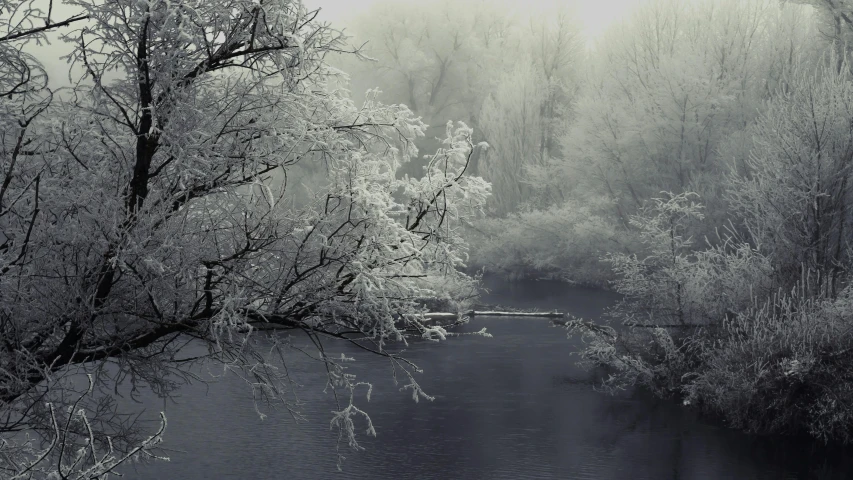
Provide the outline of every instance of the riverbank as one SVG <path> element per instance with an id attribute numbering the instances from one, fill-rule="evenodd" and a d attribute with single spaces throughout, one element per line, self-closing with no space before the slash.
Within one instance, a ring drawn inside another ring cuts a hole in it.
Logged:
<path id="1" fill-rule="evenodd" d="M 821 402 L 820 396 L 837 397 L 844 394 L 833 390 L 832 376 L 843 383 L 853 365 L 853 353 L 837 320 L 827 317 L 819 307 L 800 312 L 803 322 L 789 316 L 786 322 L 774 323 L 759 311 L 734 323 L 734 319 L 709 332 L 709 325 L 668 325 L 663 328 L 650 322 L 628 325 L 603 322 L 587 322 L 574 325 L 562 319 L 555 321 L 581 334 L 585 341 L 576 347 L 576 361 L 586 361 L 590 367 L 606 367 L 611 379 L 625 378 L 624 383 L 609 385 L 616 390 L 640 387 L 684 409 L 696 412 L 710 423 L 771 439 L 791 438 L 810 438 L 818 443 L 843 444 L 849 436 L 850 421 L 832 414 L 847 411 L 845 406 Z M 521 289 L 540 298 L 523 306 L 529 310 L 544 310 L 553 305 L 561 290 L 594 294 L 595 289 L 579 289 L 554 280 L 507 282 L 495 276 L 486 276 L 483 283 L 495 285 L 494 295 L 484 297 L 503 303 L 500 299 Z M 710 334 L 716 335 L 719 344 L 715 349 L 700 342 Z M 764 334 L 745 336 L 736 333 L 757 327 L 763 329 Z M 819 331 L 832 334 L 818 335 L 824 342 L 809 342 Z M 613 306 L 621 297 L 613 292 L 607 292 L 613 295 Z M 747 386 L 738 380 L 756 379 Z M 725 385 L 724 390 L 712 389 L 712 385 Z M 601 357 L 601 352 L 613 352 L 609 356 Z M 799 360 L 796 355 L 808 357 L 807 361 Z M 567 312 L 577 317 L 584 317 L 574 312 Z M 541 296 L 542 291 L 551 295 Z"/>

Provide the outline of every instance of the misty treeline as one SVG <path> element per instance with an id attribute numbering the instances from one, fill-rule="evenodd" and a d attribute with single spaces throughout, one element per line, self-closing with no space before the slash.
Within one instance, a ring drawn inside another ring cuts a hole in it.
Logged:
<path id="1" fill-rule="evenodd" d="M 380 2 L 347 26 L 372 62 L 343 62 L 353 77 L 354 93 L 376 84 L 387 101 L 404 103 L 439 131 L 447 120 L 462 119 L 474 129 L 475 139 L 487 142 L 490 147 L 476 156 L 472 169 L 493 185 L 487 208 L 491 218 L 470 224 L 469 238 L 476 243 L 469 265 L 512 276 L 552 277 L 579 283 L 602 285 L 615 277 L 601 258 L 608 252 L 636 252 L 644 248 L 630 218 L 662 192 L 695 192 L 701 195 L 708 219 L 700 237 L 710 236 L 730 218 L 729 200 L 725 197 L 732 171 L 742 172 L 752 135 L 748 131 L 792 75 L 812 71 L 831 43 L 808 6 L 776 1 L 648 1 L 597 40 L 587 43 L 571 6 L 521 8 L 508 2 L 465 2 L 464 6 L 438 0 L 431 2 Z M 417 175 L 420 165 L 412 163 L 402 173 Z M 428 132 L 423 145 L 436 136 Z"/>
<path id="2" fill-rule="evenodd" d="M 825 440 L 853 441 L 853 288 L 850 284 L 853 145 L 853 8 L 835 0 L 784 2 L 772 0 L 654 0 L 644 3 L 591 45 L 586 45 L 569 8 L 522 13 L 499 3 L 435 1 L 401 5 L 383 1 L 352 24 L 358 40 L 369 40 L 364 52 L 375 59 L 368 70 L 354 69 L 356 82 L 378 82 L 387 98 L 406 103 L 431 124 L 462 117 L 490 147 L 477 157 L 476 171 L 493 184 L 487 218 L 466 224 L 472 246 L 469 265 L 512 277 L 553 277 L 585 284 L 610 285 L 625 296 L 612 315 L 615 327 L 575 320 L 569 330 L 588 339 L 583 361 L 610 371 L 603 385 L 616 390 L 641 385 L 718 416 L 734 427 L 762 433 L 807 433 Z"/>

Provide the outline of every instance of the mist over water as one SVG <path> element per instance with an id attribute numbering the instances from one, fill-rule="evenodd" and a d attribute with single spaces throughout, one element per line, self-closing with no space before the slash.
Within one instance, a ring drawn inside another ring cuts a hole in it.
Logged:
<path id="1" fill-rule="evenodd" d="M 342 444 L 340 452 L 347 457 L 341 473 L 336 472 L 335 432 L 328 429 L 333 402 L 312 370 L 318 366 L 295 355 L 289 369 L 304 385 L 299 390 L 306 422 L 294 422 L 285 412 L 273 412 L 262 422 L 248 404 L 248 391 L 244 382 L 229 376 L 207 388 L 189 387 L 177 402 L 165 404 L 169 425 L 164 446 L 173 450 L 171 462 L 121 469 L 128 479 L 286 478 L 431 479 L 467 478 L 484 479 L 699 479 L 748 478 L 753 479 L 848 478 L 853 473 L 852 450 L 828 450 L 813 442 L 748 436 L 702 419 L 679 405 L 640 393 L 627 393 L 613 397 L 592 390 L 597 378 L 575 365 L 578 339 L 566 341 L 564 329 L 552 327 L 549 320 L 517 318 L 477 318 L 460 331 L 476 331 L 485 326 L 494 338 L 462 336 L 437 344 L 414 342 L 408 355 L 426 371 L 418 379 L 436 401 L 415 403 L 408 393 L 399 392 L 388 377 L 386 364 L 373 358 L 358 362 L 353 371 L 376 382 L 370 403 L 362 399 L 359 406 L 371 414 L 378 436 L 359 436 L 365 451 L 353 452 Z M 560 309 L 594 320 L 619 297 L 611 293 L 545 281 L 514 283 L 488 280 L 491 291 L 482 301 L 510 306 Z M 163 408 L 155 402 L 145 406 L 153 410 Z"/>

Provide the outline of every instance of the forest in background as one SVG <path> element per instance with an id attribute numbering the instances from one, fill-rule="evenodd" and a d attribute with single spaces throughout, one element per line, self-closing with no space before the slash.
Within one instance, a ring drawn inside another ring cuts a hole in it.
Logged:
<path id="1" fill-rule="evenodd" d="M 774 0 L 652 0 L 643 4 L 594 42 L 585 42 L 569 6 L 529 12 L 490 2 L 455 3 L 440 0 L 413 4 L 382 2 L 352 21 L 351 32 L 372 62 L 349 66 L 354 85 L 380 85 L 382 99 L 407 104 L 430 125 L 441 125 L 450 118 L 463 119 L 488 146 L 471 167 L 493 186 L 485 218 L 466 223 L 466 237 L 472 244 L 467 267 L 510 277 L 552 278 L 615 289 L 626 298 L 611 314 L 615 325 L 602 327 L 578 319 L 568 323 L 570 332 L 588 339 L 582 361 L 611 371 L 603 386 L 616 390 L 641 385 L 720 417 L 734 427 L 760 433 L 807 433 L 826 440 L 853 440 L 853 288 L 850 284 L 853 145 L 853 70 L 849 61 L 853 37 L 853 8 L 835 0 L 781 2 Z M 415 163 L 397 174 L 419 176 Z"/>
<path id="2" fill-rule="evenodd" d="M 706 210 L 702 228 L 696 231 L 700 246 L 717 241 L 715 231 L 739 215 L 727 195 L 736 178 L 746 176 L 756 123 L 796 75 L 806 75 L 828 59 L 835 37 L 842 43 L 851 26 L 842 23 L 836 33 L 818 6 L 771 0 L 686 2 L 672 0 L 648 1 L 595 41 L 586 41 L 570 6 L 527 10 L 499 2 L 470 2 L 460 5 L 439 1 L 417 3 L 379 2 L 345 26 L 370 62 L 347 57 L 341 68 L 351 73 L 353 93 L 378 86 L 382 101 L 406 104 L 432 128 L 419 143 L 428 148 L 448 120 L 463 120 L 474 129 L 475 139 L 487 142 L 490 148 L 477 158 L 473 170 L 493 185 L 486 219 L 469 225 L 472 248 L 470 266 L 513 277 L 547 277 L 602 286 L 615 278 L 602 257 L 611 252 L 644 252 L 638 229 L 631 227 L 631 218 L 664 192 L 697 192 Z M 422 165 L 412 161 L 400 174 L 419 176 Z"/>

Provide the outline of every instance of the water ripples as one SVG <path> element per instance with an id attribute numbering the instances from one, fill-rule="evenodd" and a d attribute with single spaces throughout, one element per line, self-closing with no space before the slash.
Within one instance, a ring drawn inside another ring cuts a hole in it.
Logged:
<path id="1" fill-rule="evenodd" d="M 389 380 L 387 363 L 375 358 L 360 360 L 354 370 L 376 383 L 371 401 L 361 398 L 359 406 L 369 412 L 377 429 L 377 438 L 359 437 L 366 451 L 354 452 L 342 445 L 340 452 L 347 457 L 341 473 L 336 471 L 336 434 L 328 428 L 334 403 L 330 394 L 323 394 L 323 382 L 313 363 L 295 358 L 289 367 L 304 385 L 299 392 L 307 422 L 295 422 L 286 411 L 272 411 L 263 422 L 253 410 L 247 386 L 232 376 L 212 385 L 186 388 L 176 404 L 165 404 L 169 422 L 165 446 L 184 453 L 172 453 L 172 462 L 125 469 L 126 479 L 342 479 L 437 480 L 460 479 L 721 479 L 851 478 L 850 450 L 839 454 L 845 463 L 818 449 L 811 452 L 795 441 L 782 446 L 775 440 L 757 439 L 702 422 L 686 409 L 639 394 L 611 397 L 592 391 L 596 378 L 575 366 L 578 357 L 570 355 L 578 339 L 569 340 L 547 320 L 476 319 L 466 329 L 471 332 L 486 326 L 495 338 L 462 336 L 437 345 L 413 343 L 408 353 L 426 371 L 418 379 L 436 401 L 416 403 Z M 497 284 L 486 302 L 526 307 L 563 308 L 593 319 L 616 298 L 611 294 L 538 282 L 525 288 Z M 163 409 L 163 403 L 153 400 L 146 405 L 151 413 Z"/>

